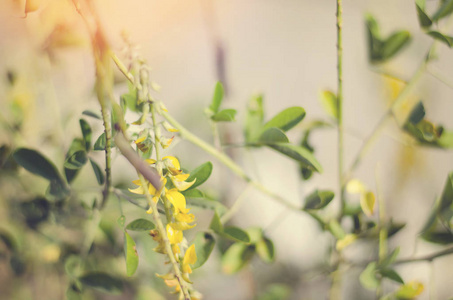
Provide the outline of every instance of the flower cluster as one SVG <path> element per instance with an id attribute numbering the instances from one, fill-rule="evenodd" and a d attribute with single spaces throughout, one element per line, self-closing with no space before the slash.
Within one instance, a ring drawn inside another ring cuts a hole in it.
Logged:
<path id="1" fill-rule="evenodd" d="M 191 265 L 195 264 L 197 259 L 195 249 L 195 245 L 192 245 L 185 250 L 184 256 L 181 256 L 181 248 L 185 248 L 186 243 L 182 232 L 194 227 L 195 217 L 186 206 L 186 200 L 184 196 L 181 192 L 186 190 L 194 184 L 195 180 L 188 182 L 189 174 L 184 173 L 181 169 L 178 159 L 172 156 L 164 156 L 160 162 L 153 159 L 147 159 L 146 162 L 151 165 L 160 164 L 161 174 L 162 187 L 158 190 L 150 183 L 146 181 L 146 187 L 142 186 L 140 179 L 132 182 L 139 187 L 128 191 L 137 194 L 145 194 L 145 188 L 147 188 L 149 193 L 155 203 L 163 202 L 167 217 L 166 232 L 162 233 L 156 229 L 150 231 L 150 234 L 159 245 L 152 250 L 159 253 L 166 254 L 165 238 L 161 235 L 166 234 L 176 261 L 180 263 L 183 279 L 190 283 L 188 274 L 192 273 Z M 175 286 L 176 292 L 180 292 L 180 287 L 176 279 L 174 274 L 171 273 L 161 276 L 169 287 Z M 152 208 L 150 207 L 147 213 L 153 213 Z M 144 139 L 135 141 L 139 145 Z"/>

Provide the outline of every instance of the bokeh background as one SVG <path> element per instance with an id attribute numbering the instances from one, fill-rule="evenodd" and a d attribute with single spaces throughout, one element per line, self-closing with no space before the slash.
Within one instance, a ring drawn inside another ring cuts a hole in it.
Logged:
<path id="1" fill-rule="evenodd" d="M 121 55 L 124 44 L 120 36 L 126 32 L 150 66 L 152 79 L 161 86 L 159 97 L 178 120 L 206 140 L 213 141 L 203 109 L 209 105 L 216 80 L 222 80 L 228 91 L 224 105 L 239 110 L 236 123 L 221 125 L 221 131 L 228 135 L 228 143 L 239 144 L 243 142 L 243 126 L 247 102 L 254 94 L 263 93 L 267 119 L 289 106 L 303 106 L 307 112 L 305 120 L 288 135 L 296 144 L 301 140 L 303 126 L 311 120 L 328 119 L 318 100 L 320 91 L 336 88 L 336 34 L 334 1 L 273 0 L 219 1 L 95 0 L 100 18 L 113 49 Z M 69 1 L 41 0 L 37 11 L 24 16 L 23 5 L 20 1 L 0 1 L 0 115 L 3 122 L 12 124 L 18 118 L 23 119 L 20 135 L 3 126 L 0 131 L 0 144 L 37 148 L 61 167 L 65 153 L 73 137 L 79 134 L 78 120 L 85 109 L 99 110 L 93 91 L 94 67 L 85 27 Z M 349 166 L 365 138 L 369 135 L 402 86 L 400 82 L 379 74 L 378 69 L 408 81 L 423 58 L 432 41 L 419 28 L 414 3 L 410 0 L 344 0 L 344 91 L 345 165 Z M 330 282 L 319 271 L 327 259 L 327 249 L 333 245 L 328 233 L 322 233 L 309 216 L 289 211 L 259 192 L 247 189 L 247 200 L 231 222 L 242 227 L 260 226 L 274 240 L 278 260 L 270 266 L 255 260 L 246 270 L 235 276 L 224 275 L 220 270 L 218 253 L 214 253 L 206 265 L 192 274 L 195 285 L 209 300 L 252 299 L 255 294 L 271 283 L 284 283 L 293 289 L 291 299 L 327 299 Z M 380 182 L 388 216 L 407 226 L 390 241 L 390 247 L 401 246 L 400 257 L 420 256 L 441 249 L 416 238 L 453 165 L 452 152 L 419 147 L 407 142 L 396 123 L 391 121 L 354 174 L 375 192 L 376 180 Z M 337 191 L 337 137 L 335 129 L 322 129 L 313 134 L 311 140 L 316 149 L 316 156 L 324 167 L 324 173 L 306 182 L 300 181 L 298 164 L 267 149 L 248 151 L 242 148 L 231 148 L 230 153 L 256 179 L 296 204 L 301 204 L 305 196 L 317 188 Z M 7 266 L 0 262 L 1 299 L 60 299 L 67 283 L 65 278 L 58 278 L 53 270 L 56 259 L 46 252 L 61 252 L 44 239 L 34 236 L 33 254 L 28 254 L 35 265 L 25 278 L 12 278 Z M 214 162 L 214 173 L 205 186 L 206 191 L 229 206 L 246 188 L 243 182 L 201 150 L 181 139 L 171 150 L 189 170 L 208 160 Z M 368 62 L 365 20 L 365 13 L 372 13 L 379 22 L 384 35 L 405 28 L 413 34 L 411 44 L 392 61 L 381 66 L 373 66 Z M 429 299 L 430 294 L 442 300 L 452 296 L 450 282 L 453 257 L 444 257 L 431 264 L 419 263 L 397 267 L 404 280 L 420 280 L 426 289 L 419 299 Z M 427 72 L 409 98 L 424 101 L 429 119 L 453 129 L 452 88 Z M 1 181 L 0 227 L 14 232 L 21 231 L 11 223 L 10 202 L 24 193 L 4 177 Z M 153 242 L 142 242 L 138 252 L 143 255 L 137 275 L 146 278 L 162 268 L 162 261 L 152 255 Z M 439 48 L 439 59 L 431 64 L 430 70 L 453 83 L 453 53 L 443 43 Z M 372 299 L 374 294 L 361 288 L 357 279 L 360 269 L 351 269 L 344 278 L 344 295 L 349 299 Z M 114 157 L 113 176 L 115 185 L 135 179 L 134 171 L 120 155 Z M 373 258 L 377 245 L 358 242 L 346 250 L 345 255 L 359 261 Z M 145 299 L 165 299 L 169 294 L 156 295 L 155 280 L 140 280 L 139 290 Z M 88 170 L 74 182 L 78 189 L 93 185 L 94 177 Z M 196 210 L 199 230 L 208 227 L 212 212 Z M 32 190 L 44 193 L 46 186 L 24 171 L 21 175 L 34 180 Z M 112 202 L 104 217 L 114 220 L 121 214 Z M 66 235 L 56 224 L 42 230 L 48 235 Z M 127 90 L 126 82 L 119 80 L 114 92 L 118 96 Z M 14 73 L 16 80 L 14 89 L 8 85 L 7 72 Z M 337 197 L 326 213 L 334 215 L 338 208 Z M 141 215 L 125 203 L 122 208 L 129 215 Z M 29 235 L 21 235 L 22 245 L 30 245 Z M 120 256 L 113 267 L 125 271 Z M 102 133 L 101 124 L 96 124 L 94 135 Z M 102 299 L 130 299 L 117 296 L 102 296 Z M 428 1 L 428 8 L 437 6 L 437 1 Z M 68 239 L 76 241 L 81 237 L 68 235 Z M 100 153 L 96 158 L 99 163 L 104 162 Z"/>

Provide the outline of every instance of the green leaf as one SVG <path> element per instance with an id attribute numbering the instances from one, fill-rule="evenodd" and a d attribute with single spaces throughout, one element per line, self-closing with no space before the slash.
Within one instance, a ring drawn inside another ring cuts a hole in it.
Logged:
<path id="1" fill-rule="evenodd" d="M 381 50 L 383 43 L 381 40 L 380 36 L 379 27 L 376 20 L 375 19 L 372 15 L 368 14 L 366 16 L 366 25 L 368 33 L 368 50 L 369 58 L 371 62 L 380 62 L 382 59 Z"/>
<path id="2" fill-rule="evenodd" d="M 212 116 L 211 119 L 216 122 L 228 122 L 235 121 L 235 116 L 237 112 L 235 109 L 224 109 L 217 113 Z"/>
<path id="3" fill-rule="evenodd" d="M 291 288 L 286 285 L 277 283 L 279 284 L 272 284 L 266 288 L 265 292 L 258 297 L 258 300 L 288 300 L 291 295 Z"/>
<path id="4" fill-rule="evenodd" d="M 445 35 L 437 31 L 428 31 L 427 34 L 437 40 L 442 42 L 451 48 L 453 45 L 453 37 Z"/>
<path id="5" fill-rule="evenodd" d="M 65 260 L 65 264 L 64 266 L 66 274 L 70 276 L 71 277 L 77 277 L 81 266 L 83 265 L 83 262 L 81 257 L 77 255 L 71 255 Z"/>
<path id="6" fill-rule="evenodd" d="M 289 143 L 289 140 L 285 134 L 281 129 L 273 127 L 270 128 L 263 132 L 259 138 L 258 143 L 266 144 L 285 143 Z"/>
<path id="7" fill-rule="evenodd" d="M 97 113 L 89 110 L 85 110 L 81 113 L 84 115 L 92 117 L 99 120 L 102 120 L 101 116 Z"/>
<path id="8" fill-rule="evenodd" d="M 98 184 L 101 185 L 104 183 L 104 174 L 99 165 L 90 158 L 90 162 L 93 170 L 95 174 Z"/>
<path id="9" fill-rule="evenodd" d="M 424 288 L 423 284 L 418 282 L 410 282 L 400 287 L 396 294 L 396 298 L 401 300 L 403 299 L 407 300 L 409 299 L 413 299 L 420 295 L 423 292 Z"/>
<path id="10" fill-rule="evenodd" d="M 305 167 L 317 172 L 322 173 L 322 168 L 318 161 L 317 161 L 312 153 L 303 147 L 295 145 L 288 144 L 282 143 L 275 144 L 269 145 L 269 147 L 301 163 Z"/>
<path id="11" fill-rule="evenodd" d="M 195 246 L 195 248 L 197 259 L 196 263 L 191 267 L 194 269 L 201 267 L 208 259 L 215 245 L 215 241 L 214 236 L 207 232 L 198 232 L 195 237 L 193 243 Z"/>
<path id="12" fill-rule="evenodd" d="M 88 151 L 90 150 L 91 146 L 92 130 L 88 122 L 83 119 L 80 119 L 79 121 L 82 133 L 85 146 L 85 150 Z"/>
<path id="13" fill-rule="evenodd" d="M 382 269 L 378 272 L 384 277 L 399 283 L 404 284 L 404 281 L 397 272 L 392 269 Z"/>
<path id="14" fill-rule="evenodd" d="M 264 118 L 263 99 L 262 95 L 258 95 L 251 98 L 248 103 L 246 116 L 245 133 L 245 138 L 248 143 L 254 142 L 259 136 L 261 132 Z"/>
<path id="15" fill-rule="evenodd" d="M 103 132 L 98 138 L 95 143 L 93 149 L 93 150 L 98 151 L 104 151 L 106 146 L 106 141 L 105 132 Z M 114 142 L 115 141 L 111 140 L 111 148 L 115 146 Z"/>
<path id="16" fill-rule="evenodd" d="M 191 171 L 189 178 L 185 181 L 190 182 L 196 179 L 195 183 L 187 190 L 189 190 L 193 189 L 199 186 L 205 182 L 210 176 L 212 172 L 213 166 L 211 162 L 206 162 L 198 167 Z"/>
<path id="17" fill-rule="evenodd" d="M 79 138 L 75 138 L 71 143 L 71 144 L 66 154 L 66 160 L 76 152 L 79 151 L 86 151 L 85 143 L 83 139 Z M 66 177 L 68 183 L 71 183 L 75 178 L 79 172 L 79 169 L 74 169 L 64 168 L 65 177 Z"/>
<path id="18" fill-rule="evenodd" d="M 362 286 L 367 289 L 371 290 L 375 290 L 379 285 L 379 280 L 376 275 L 376 264 L 375 262 L 371 262 L 360 275 L 359 279 Z"/>
<path id="19" fill-rule="evenodd" d="M 122 110 L 125 111 L 125 108 L 129 109 L 129 110 L 134 112 L 138 112 L 140 111 L 140 107 L 141 106 L 137 105 L 137 93 L 135 89 L 133 89 L 129 91 L 129 93 L 124 94 L 120 96 Z"/>
<path id="20" fill-rule="evenodd" d="M 150 221 L 146 219 L 140 218 L 129 223 L 126 227 L 127 230 L 138 231 L 147 231 L 155 229 L 155 224 Z"/>
<path id="21" fill-rule="evenodd" d="M 13 154 L 14 159 L 17 163 L 28 171 L 34 174 L 42 177 L 50 181 L 55 181 L 61 183 L 65 182 L 64 181 L 61 176 L 54 164 L 39 152 L 31 149 L 23 148 L 18 148 Z"/>
<path id="22" fill-rule="evenodd" d="M 453 172 L 451 172 L 448 176 L 448 177 L 444 186 L 444 187 L 440 200 L 438 211 L 440 214 L 444 214 L 446 210 L 448 210 L 452 211 L 453 207 L 452 205 L 453 203 Z"/>
<path id="23" fill-rule="evenodd" d="M 66 293 L 65 295 L 67 300 L 83 300 L 81 291 L 79 291 L 71 284 L 66 291 Z"/>
<path id="24" fill-rule="evenodd" d="M 338 100 L 336 94 L 335 95 L 332 91 L 326 90 L 320 94 L 320 101 L 323 108 L 326 113 L 330 116 L 335 119 L 338 119 Z"/>
<path id="25" fill-rule="evenodd" d="M 224 94 L 224 92 L 223 85 L 220 83 L 222 82 L 217 82 L 215 88 L 211 104 L 209 108 L 214 113 L 218 113 L 218 111 L 222 102 Z"/>
<path id="26" fill-rule="evenodd" d="M 305 204 L 304 209 L 310 210 L 311 209 L 319 209 L 323 208 L 329 204 L 333 199 L 335 194 L 331 191 L 325 190 L 315 190 L 314 192 L 305 198 Z"/>
<path id="27" fill-rule="evenodd" d="M 253 256 L 255 252 L 255 248 L 242 243 L 236 243 L 229 247 L 222 257 L 221 263 L 223 272 L 227 274 L 232 274 L 236 273 L 240 270 L 250 261 Z"/>
<path id="28" fill-rule="evenodd" d="M 447 16 L 453 12 L 453 0 L 447 0 L 442 3 L 442 4 L 432 17 L 432 21 L 436 21 Z"/>
<path id="29" fill-rule="evenodd" d="M 218 233 L 222 233 L 223 231 L 223 224 L 221 223 L 219 215 L 215 212 L 210 224 L 209 228 L 213 230 L 214 232 Z"/>
<path id="30" fill-rule="evenodd" d="M 379 263 L 379 267 L 382 268 L 386 268 L 393 263 L 396 259 L 399 253 L 400 249 L 401 248 L 397 247 L 383 260 Z"/>
<path id="31" fill-rule="evenodd" d="M 423 0 L 422 1 L 418 0 L 416 2 L 416 7 L 418 19 L 421 27 L 423 28 L 427 28 L 431 26 L 432 25 L 432 21 L 425 11 L 425 1 Z"/>
<path id="32" fill-rule="evenodd" d="M 291 107 L 284 110 L 278 114 L 264 125 L 262 132 L 266 131 L 268 129 L 273 127 L 278 128 L 286 132 L 298 124 L 304 118 L 306 114 L 305 110 L 301 107 Z"/>
<path id="33" fill-rule="evenodd" d="M 65 160 L 64 167 L 66 168 L 76 170 L 74 169 L 79 169 L 85 165 L 87 161 L 87 154 L 85 150 L 81 150 L 74 153 L 69 157 Z"/>
<path id="34" fill-rule="evenodd" d="M 188 190 L 180 192 L 187 198 L 205 198 L 205 197 L 204 193 L 197 189 L 190 189 Z M 208 201 L 210 201 L 209 199 Z"/>
<path id="35" fill-rule="evenodd" d="M 82 284 L 88 287 L 104 292 L 118 295 L 122 293 L 123 287 L 122 281 L 107 274 L 100 272 L 93 272 L 85 275 L 79 278 Z"/>
<path id="36" fill-rule="evenodd" d="M 227 238 L 231 240 L 239 242 L 248 243 L 250 242 L 250 238 L 247 232 L 243 230 L 240 228 L 233 226 L 228 226 L 230 227 L 225 227 L 223 228 L 223 232 L 216 232 L 220 235 L 225 238 Z"/>
<path id="37" fill-rule="evenodd" d="M 408 119 L 408 122 L 410 122 L 413 124 L 417 124 L 421 121 L 422 121 L 425 116 L 425 109 L 423 103 L 421 101 L 417 103 L 412 110 L 410 115 Z"/>
<path id="38" fill-rule="evenodd" d="M 263 261 L 267 263 L 271 263 L 274 262 L 275 258 L 275 251 L 273 242 L 270 239 L 266 238 L 261 239 L 256 245 L 256 251 L 258 255 Z"/>
<path id="39" fill-rule="evenodd" d="M 387 60 L 394 56 L 399 52 L 406 46 L 408 45 L 411 39 L 411 34 L 407 31 L 400 31 L 394 33 L 384 41 L 381 52 L 382 60 Z"/>
<path id="40" fill-rule="evenodd" d="M 126 264 L 127 276 L 132 276 L 136 271 L 138 266 L 139 260 L 138 254 L 136 248 L 136 244 L 135 242 L 129 234 L 125 231 L 124 230 L 125 237 L 125 241 L 124 248 L 126 259 Z"/>

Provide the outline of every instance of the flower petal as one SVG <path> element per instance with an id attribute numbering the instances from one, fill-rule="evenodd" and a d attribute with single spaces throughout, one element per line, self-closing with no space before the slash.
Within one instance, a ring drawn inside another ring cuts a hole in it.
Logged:
<path id="1" fill-rule="evenodd" d="M 172 224 L 167 224 L 166 229 L 168 238 L 170 242 L 170 244 L 175 244 L 180 243 L 183 239 L 183 235 L 182 231 L 173 228 Z"/>
<path id="2" fill-rule="evenodd" d="M 167 198 L 177 211 L 180 210 L 184 210 L 186 207 L 186 201 L 184 196 L 180 193 L 179 194 L 178 190 L 175 188 L 168 190 L 166 194 L 165 195 Z"/>
<path id="3" fill-rule="evenodd" d="M 169 160 L 175 169 L 180 170 L 180 164 L 177 158 L 172 156 L 166 156 L 161 160 L 165 161 L 167 159 Z"/>

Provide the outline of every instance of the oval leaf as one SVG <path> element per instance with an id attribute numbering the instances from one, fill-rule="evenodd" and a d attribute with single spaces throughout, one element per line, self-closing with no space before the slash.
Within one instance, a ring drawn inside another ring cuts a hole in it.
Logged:
<path id="1" fill-rule="evenodd" d="M 256 245 L 256 251 L 258 255 L 263 261 L 267 263 L 271 263 L 274 262 L 275 258 L 275 253 L 274 246 L 273 242 L 270 239 L 266 238 L 261 239 Z"/>
<path id="2" fill-rule="evenodd" d="M 205 182 L 210 176 L 212 172 L 213 166 L 211 162 L 206 162 L 195 169 L 191 172 L 189 178 L 185 181 L 190 182 L 196 179 L 195 183 L 187 190 L 189 190 L 193 189 L 199 186 Z"/>
<path id="3" fill-rule="evenodd" d="M 86 286 L 103 292 L 114 294 L 121 294 L 123 289 L 122 281 L 107 274 L 99 272 L 92 272 L 94 273 L 89 273 L 79 278 L 80 282 Z"/>
<path id="4" fill-rule="evenodd" d="M 306 149 L 304 147 L 290 144 L 279 143 L 268 146 L 279 152 L 301 163 L 305 167 L 317 172 L 322 173 L 322 168 L 319 162 L 317 161 L 312 153 Z"/>
<path id="5" fill-rule="evenodd" d="M 195 248 L 197 260 L 193 266 L 191 267 L 194 269 L 201 267 L 207 260 L 209 257 L 213 249 L 215 244 L 215 241 L 214 236 L 207 232 L 198 232 L 194 239 L 193 243 L 195 246 Z"/>
<path id="6" fill-rule="evenodd" d="M 365 215 L 369 216 L 369 217 L 373 215 L 374 211 L 375 204 L 376 202 L 374 193 L 370 191 L 368 191 L 363 193 L 362 192 L 360 199 L 360 203 L 362 210 L 365 214 Z"/>
<path id="7" fill-rule="evenodd" d="M 126 264 L 127 276 L 131 276 L 135 273 L 138 266 L 139 259 L 138 254 L 136 250 L 136 244 L 135 242 L 129 234 L 125 231 L 125 241 L 124 248 L 126 259 Z"/>
<path id="8" fill-rule="evenodd" d="M 84 115 L 92 117 L 99 120 L 102 120 L 101 116 L 97 113 L 89 110 L 85 110 L 81 113 Z"/>
<path id="9" fill-rule="evenodd" d="M 447 16 L 453 12 L 453 0 L 447 0 L 443 2 L 443 3 L 433 16 L 431 20 L 436 21 L 442 18 Z"/>
<path id="10" fill-rule="evenodd" d="M 258 138 L 262 128 L 261 129 L 264 117 L 263 100 L 262 95 L 258 95 L 251 98 L 248 104 L 247 109 L 246 115 L 245 134 L 245 138 L 248 143 L 253 142 Z"/>
<path id="11" fill-rule="evenodd" d="M 418 3 L 416 3 L 416 7 L 418 19 L 421 27 L 426 28 L 430 27 L 432 25 L 432 21 L 429 16 L 428 16 L 424 10 L 425 8 L 421 5 Z M 420 1 L 415 1 L 418 2 Z"/>
<path id="12" fill-rule="evenodd" d="M 258 141 L 259 143 L 264 144 L 287 143 L 289 143 L 289 140 L 285 134 L 282 130 L 274 127 L 272 127 L 263 132 L 260 137 Z"/>
<path id="13" fill-rule="evenodd" d="M 228 226 L 230 227 L 225 227 L 223 228 L 223 232 L 218 232 L 219 234 L 220 235 L 231 240 L 239 242 L 248 243 L 250 242 L 250 238 L 246 231 L 234 226 Z"/>
<path id="14" fill-rule="evenodd" d="M 400 32 L 393 33 L 390 37 L 385 40 L 382 46 L 382 59 L 385 60 L 389 59 L 394 56 L 399 52 L 406 46 L 408 45 L 411 39 L 411 34 L 407 31 L 398 31 Z"/>
<path id="15" fill-rule="evenodd" d="M 227 250 L 222 257 L 221 263 L 223 272 L 227 274 L 233 274 L 237 272 L 245 266 L 250 260 L 254 254 L 255 251 L 253 246 L 249 246 L 245 244 L 240 243 L 236 243 L 231 246 Z"/>
<path id="16" fill-rule="evenodd" d="M 98 184 L 101 185 L 104 183 L 104 174 L 99 165 L 90 158 L 90 162 L 93 170 L 95 174 Z"/>
<path id="17" fill-rule="evenodd" d="M 371 262 L 360 275 L 359 279 L 362 286 L 367 289 L 371 290 L 375 290 L 379 285 L 379 280 L 376 275 L 376 262 Z"/>
<path id="18" fill-rule="evenodd" d="M 211 104 L 209 108 L 213 113 L 217 113 L 221 104 L 223 99 L 224 93 L 223 84 L 222 86 L 221 82 L 217 82 L 215 88 Z"/>
<path id="19" fill-rule="evenodd" d="M 85 119 L 80 119 L 79 121 L 85 145 L 85 150 L 88 151 L 90 150 L 91 146 L 92 131 L 90 126 L 87 121 L 83 120 Z"/>
<path id="20" fill-rule="evenodd" d="M 317 190 L 313 192 L 313 193 L 306 197 L 304 209 L 319 209 L 323 208 L 329 204 L 333 199 L 334 197 L 334 193 L 330 191 L 326 190 Z"/>
<path id="21" fill-rule="evenodd" d="M 447 36 L 437 31 L 428 31 L 427 34 L 437 40 L 442 42 L 447 45 L 447 46 L 451 48 L 453 45 L 453 37 Z"/>
<path id="22" fill-rule="evenodd" d="M 76 170 L 79 169 L 84 166 L 87 161 L 87 154 L 85 150 L 79 150 L 81 151 L 77 151 L 70 156 L 65 160 L 64 167 L 68 169 Z"/>
<path id="23" fill-rule="evenodd" d="M 237 112 L 235 109 L 225 109 L 215 114 L 211 117 L 212 120 L 216 122 L 228 122 L 235 121 L 235 116 Z"/>
<path id="24" fill-rule="evenodd" d="M 146 231 L 155 229 L 155 224 L 148 220 L 141 218 L 139 218 L 129 223 L 126 227 L 127 230 L 138 231 Z"/>
<path id="25" fill-rule="evenodd" d="M 265 124 L 262 131 L 264 131 L 270 128 L 275 127 L 280 129 L 284 131 L 287 131 L 297 125 L 304 118 L 306 114 L 305 110 L 301 107 L 291 107 L 284 110 L 278 114 L 273 118 Z"/>
<path id="26" fill-rule="evenodd" d="M 13 157 L 16 162 L 28 171 L 32 173 L 42 177 L 50 181 L 64 182 L 60 174 L 54 164 L 40 153 L 34 150 L 25 148 L 19 148 L 13 153 Z"/>
<path id="27" fill-rule="evenodd" d="M 323 108 L 326 113 L 330 116 L 335 119 L 338 119 L 338 100 L 336 95 L 331 91 L 326 90 L 321 93 L 320 97 L 320 101 Z"/>
<path id="28" fill-rule="evenodd" d="M 406 284 L 400 287 L 396 294 L 397 299 L 413 299 L 418 296 L 423 292 L 424 288 L 423 284 L 422 283 L 413 281 L 414 282 L 409 282 Z"/>
<path id="29" fill-rule="evenodd" d="M 403 280 L 397 272 L 392 269 L 383 269 L 378 272 L 384 277 L 399 283 L 402 284 L 404 284 L 404 282 Z"/>

